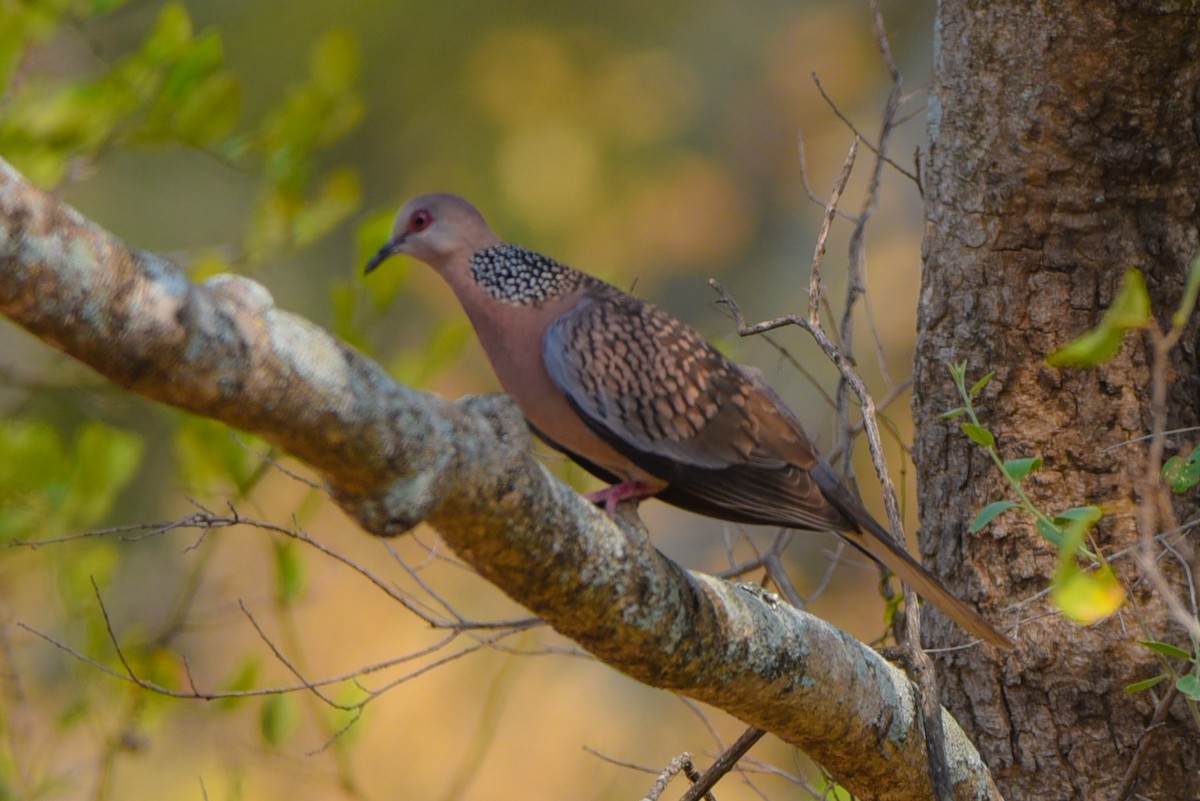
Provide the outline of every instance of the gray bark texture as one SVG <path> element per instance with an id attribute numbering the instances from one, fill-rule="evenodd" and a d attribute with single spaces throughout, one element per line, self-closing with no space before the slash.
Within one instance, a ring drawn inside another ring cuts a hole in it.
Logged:
<path id="1" fill-rule="evenodd" d="M 224 275 L 195 286 L 166 259 L 130 248 L 52 197 L 33 188 L 0 159 L 0 313 L 129 390 L 253 432 L 289 450 L 321 473 L 336 501 L 372 535 L 395 536 L 426 520 L 480 574 L 611 666 L 648 684 L 702 700 L 803 749 L 857 795 L 890 801 L 930 798 L 926 750 L 910 683 L 901 672 L 849 635 L 754 588 L 687 572 L 656 551 L 639 528 L 616 524 L 546 472 L 533 456 L 525 424 L 511 398 L 487 395 L 454 403 L 394 383 L 378 366 L 306 321 L 276 308 L 267 290 L 250 280 Z M 987 769 L 952 717 L 943 715 L 955 799 L 998 799 Z"/>
<path id="2" fill-rule="evenodd" d="M 1162 689 L 1129 697 L 1121 688 L 1161 672 L 1161 663 L 1136 639 L 1161 639 L 1191 649 L 1187 637 L 1129 556 L 1113 562 L 1119 576 L 1134 589 L 1125 610 L 1094 627 L 1078 627 L 1053 612 L 1042 592 L 1054 572 L 1057 554 L 1023 515 L 1009 512 L 974 536 L 966 528 L 984 504 L 1010 496 L 995 466 L 941 413 L 960 404 L 945 365 L 966 360 L 975 379 L 994 369 L 997 375 L 980 400 L 980 415 L 993 431 L 1004 459 L 1042 455 L 1046 464 L 1027 484 L 1045 512 L 1094 503 L 1108 512 L 1095 534 L 1097 548 L 1112 555 L 1137 543 L 1138 484 L 1147 444 L 1129 442 L 1151 431 L 1151 350 L 1144 335 L 1131 335 L 1117 358 L 1095 370 L 1047 367 L 1044 356 L 1097 323 L 1127 268 L 1145 273 L 1156 316 L 1166 326 L 1179 301 L 1189 264 L 1200 242 L 1200 15 L 1194 2 L 941 0 L 937 16 L 935 69 L 930 100 L 930 149 L 922 171 L 927 217 L 914 392 L 921 540 L 927 563 L 963 597 L 1001 625 L 1018 623 L 1015 651 L 994 662 L 976 651 L 947 652 L 938 657 L 943 700 L 974 739 L 1007 799 L 1192 799 L 1200 797 L 1200 737 L 1181 697 L 1171 701 Z M 1171 357 L 1166 428 L 1197 425 L 1199 384 L 1194 323 Z M 1190 601 L 1184 562 L 1169 555 L 1158 562 L 1181 600 Z M 925 630 L 933 645 L 952 641 L 945 622 L 931 619 Z M 1196 434 L 1168 440 L 1168 454 L 1192 449 Z M 1175 513 L 1184 523 L 1195 514 L 1195 500 L 1176 501 Z M 1194 534 L 1180 546 L 1185 556 L 1194 548 Z M 1161 726 L 1151 725 L 1161 701 Z"/>

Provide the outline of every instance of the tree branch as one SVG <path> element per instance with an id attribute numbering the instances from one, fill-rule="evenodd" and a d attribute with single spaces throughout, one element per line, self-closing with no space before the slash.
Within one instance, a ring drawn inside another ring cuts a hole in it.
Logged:
<path id="1" fill-rule="evenodd" d="M 375 364 L 303 319 L 278 309 L 263 286 L 238 276 L 219 276 L 196 286 L 165 258 L 134 250 L 28 182 L 0 160 L 0 311 L 39 337 L 134 392 L 254 432 L 305 460 L 322 475 L 336 501 L 371 534 L 397 536 L 425 519 L 480 574 L 611 666 L 641 681 L 709 703 L 806 751 L 854 793 L 890 801 L 930 797 L 925 751 L 909 681 L 878 654 L 837 629 L 754 587 L 687 572 L 660 554 L 637 529 L 619 526 L 550 475 L 533 456 L 525 423 L 511 398 L 495 395 L 452 402 L 396 384 Z M 989 774 L 953 719 L 944 715 L 956 799 L 999 798 Z"/>

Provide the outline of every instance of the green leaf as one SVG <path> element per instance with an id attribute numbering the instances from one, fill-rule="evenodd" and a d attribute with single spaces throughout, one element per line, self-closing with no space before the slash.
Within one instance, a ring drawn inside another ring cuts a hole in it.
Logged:
<path id="1" fill-rule="evenodd" d="M 191 491 L 207 494 L 213 494 L 224 491 L 230 482 L 241 495 L 248 491 L 256 475 L 255 461 L 251 452 L 234 438 L 229 429 L 220 423 L 193 416 L 183 416 L 175 433 L 174 450 L 182 482 Z"/>
<path id="2" fill-rule="evenodd" d="M 235 126 L 241 105 L 241 88 L 237 81 L 229 74 L 222 72 L 208 76 L 193 88 L 174 109 L 171 116 L 172 129 L 179 138 L 187 142 L 203 145 L 213 143 L 229 134 Z"/>
<path id="3" fill-rule="evenodd" d="M 297 543 L 291 540 L 280 540 L 275 542 L 274 551 L 276 574 L 276 597 L 282 606 L 290 606 L 302 593 L 305 586 L 305 577 L 304 562 L 298 548 Z"/>
<path id="4" fill-rule="evenodd" d="M 366 219 L 359 223 L 355 231 L 356 265 L 356 273 L 361 275 L 366 262 L 378 252 L 391 238 L 395 222 L 395 211 L 390 207 L 383 207 L 370 212 Z"/>
<path id="5" fill-rule="evenodd" d="M 291 225 L 298 203 L 293 195 L 279 191 L 269 190 L 261 197 L 254 210 L 249 228 L 247 232 L 245 245 L 248 257 L 253 261 L 261 260 L 287 243 Z"/>
<path id="6" fill-rule="evenodd" d="M 266 157 L 267 176 L 277 189 L 297 192 L 302 190 L 311 168 L 307 161 L 317 139 L 321 116 L 324 112 L 323 103 L 309 87 L 298 87 L 289 91 L 281 103 L 265 115 L 260 132 L 260 146 Z"/>
<path id="7" fill-rule="evenodd" d="M 53 426 L 39 421 L 5 420 L 0 422 L 0 501 L 8 503 L 13 495 L 18 495 L 42 489 L 54 482 L 62 482 L 67 460 L 61 437 Z"/>
<path id="8" fill-rule="evenodd" d="M 253 689 L 257 684 L 260 666 L 259 660 L 253 656 L 244 657 L 239 666 L 231 676 L 220 688 L 225 692 L 245 692 Z M 246 697 L 229 697 L 218 700 L 219 708 L 223 710 L 231 710 L 241 705 Z"/>
<path id="9" fill-rule="evenodd" d="M 308 82 L 292 88 L 281 102 L 265 116 L 260 132 L 261 148 L 268 156 L 268 163 L 276 165 L 272 176 L 278 186 L 297 190 L 301 187 L 294 183 L 285 183 L 283 179 L 293 174 L 300 164 L 306 163 L 315 146 L 331 144 L 353 129 L 364 116 L 365 106 L 361 98 L 344 82 L 357 73 L 357 46 L 349 36 L 336 34 L 315 46 L 313 52 L 313 74 Z M 326 63 L 332 64 L 333 75 L 324 75 L 317 72 Z M 290 164 L 292 169 L 279 172 Z"/>
<path id="10" fill-rule="evenodd" d="M 1189 453 L 1186 457 L 1174 456 L 1165 462 L 1162 471 L 1162 477 L 1165 483 L 1177 494 L 1185 492 L 1196 486 L 1200 481 L 1200 446 Z"/>
<path id="11" fill-rule="evenodd" d="M 34 179 L 44 184 L 54 183 L 61 179 L 71 159 L 93 154 L 108 140 L 116 124 L 136 100 L 124 87 L 103 80 L 97 83 L 68 85 L 58 89 L 30 89 L 8 105 L 0 116 L 0 151 Z"/>
<path id="12" fill-rule="evenodd" d="M 941 413 L 940 418 L 946 420 L 952 420 L 961 416 L 967 412 L 966 407 L 958 407 Z"/>
<path id="13" fill-rule="evenodd" d="M 121 563 L 121 557 L 115 543 L 111 541 L 100 541 L 87 548 L 72 553 L 71 558 L 61 564 L 61 572 L 56 577 L 57 589 L 63 601 L 74 614 L 82 614 L 84 610 L 94 606 L 95 602 L 94 585 L 103 588 L 109 586 Z M 98 629 L 93 634 L 95 643 L 99 643 L 99 634 L 102 629 Z"/>
<path id="14" fill-rule="evenodd" d="M 1051 599 L 1064 615 L 1082 625 L 1090 625 L 1112 614 L 1123 604 L 1126 590 L 1106 563 L 1090 573 L 1082 571 L 1076 563 L 1076 554 L 1088 552 L 1082 547 L 1086 536 L 1103 514 L 1099 507 L 1087 506 L 1068 509 L 1056 516 L 1056 523 L 1065 523 L 1060 548 L 1059 562 L 1051 589 Z"/>
<path id="15" fill-rule="evenodd" d="M 1010 500 L 993 502 L 982 509 L 969 528 L 969 533 L 974 534 L 981 530 L 999 515 L 1008 510 L 1019 506 L 1018 502 Z"/>
<path id="16" fill-rule="evenodd" d="M 342 138 L 356 127 L 365 115 L 366 106 L 356 94 L 346 93 L 334 96 L 322 111 L 319 121 L 317 144 L 328 145 Z"/>
<path id="17" fill-rule="evenodd" d="M 260 712 L 260 729 L 265 742 L 272 747 L 278 747 L 287 741 L 297 728 L 299 715 L 296 705 L 291 696 L 282 694 L 274 694 L 265 699 Z"/>
<path id="18" fill-rule="evenodd" d="M 324 491 L 316 488 L 310 488 L 298 506 L 293 510 L 292 517 L 298 526 L 305 526 L 311 524 L 315 517 L 323 508 L 328 496 Z"/>
<path id="19" fill-rule="evenodd" d="M 1194 674 L 1189 674 L 1179 678 L 1175 685 L 1177 689 L 1192 701 L 1200 701 L 1200 678 Z"/>
<path id="20" fill-rule="evenodd" d="M 197 254 L 187 266 L 187 271 L 191 280 L 196 283 L 202 283 L 217 275 L 229 273 L 233 270 L 233 266 L 229 259 L 217 251 L 211 250 L 206 250 Z"/>
<path id="21" fill-rule="evenodd" d="M 1054 523 L 1062 527 L 1063 537 L 1059 544 L 1060 552 L 1060 566 L 1068 562 L 1073 565 L 1075 556 L 1079 554 L 1091 556 L 1083 544 L 1086 536 L 1103 515 L 1102 510 L 1094 506 L 1075 507 L 1064 510 L 1055 515 Z"/>
<path id="22" fill-rule="evenodd" d="M 33 536 L 58 536 L 70 530 L 94 525 L 109 514 L 120 492 L 133 478 L 141 462 L 143 446 L 140 436 L 93 422 L 81 427 L 69 456 L 57 431 L 46 423 L 13 421 L 0 424 L 0 540 Z"/>
<path id="23" fill-rule="evenodd" d="M 134 672 L 149 681 L 160 686 L 173 689 L 181 687 L 185 670 L 179 655 L 166 648 L 154 647 L 147 651 L 141 651 L 131 660 Z"/>
<path id="24" fill-rule="evenodd" d="M 220 70 L 224 62 L 223 46 L 219 35 L 212 31 L 207 31 L 183 45 L 166 74 L 161 91 L 168 100 L 179 102 L 184 100 L 203 82 Z"/>
<path id="25" fill-rule="evenodd" d="M 1035 522 L 1035 526 L 1039 533 L 1048 541 L 1060 548 L 1062 547 L 1064 533 L 1061 527 L 1057 525 L 1047 518 L 1042 517 L 1038 517 Z"/>
<path id="26" fill-rule="evenodd" d="M 29 538 L 40 539 L 61 533 L 56 526 L 53 512 L 66 490 L 65 476 L 69 468 L 64 446 L 56 429 L 46 423 L 16 420 L 0 421 L 0 542 Z"/>
<path id="27" fill-rule="evenodd" d="M 1051 592 L 1051 599 L 1066 617 L 1082 625 L 1090 625 L 1101 620 L 1117 611 L 1124 602 L 1125 594 L 1124 588 L 1107 565 L 1103 565 L 1092 574 L 1081 571 L 1070 556 L 1065 568 L 1061 568 L 1056 576 Z"/>
<path id="28" fill-rule="evenodd" d="M 347 29 L 336 29 L 326 33 L 313 50 L 311 69 L 314 84 L 327 94 L 334 95 L 351 89 L 358 78 L 361 61 L 361 55 L 357 38 Z"/>
<path id="29" fill-rule="evenodd" d="M 1124 693 L 1130 695 L 1142 692 L 1157 685 L 1169 677 L 1165 674 L 1160 674 L 1151 678 L 1131 683 L 1123 688 Z"/>
<path id="30" fill-rule="evenodd" d="M 1043 462 L 1042 458 L 1040 457 L 1029 457 L 1010 460 L 1004 463 L 1003 468 L 1006 474 L 1015 482 L 1019 482 L 1042 466 Z"/>
<path id="31" fill-rule="evenodd" d="M 995 376 L 995 371 L 990 371 L 978 380 L 970 389 L 968 393 L 971 399 L 976 398 Z"/>
<path id="32" fill-rule="evenodd" d="M 1113 304 L 1104 317 L 1111 327 L 1125 330 L 1143 328 L 1151 324 L 1153 320 L 1151 310 L 1149 294 L 1142 273 L 1136 269 L 1131 269 L 1126 272 Z"/>
<path id="33" fill-rule="evenodd" d="M 142 44 L 141 51 L 150 61 L 163 62 L 174 57 L 187 43 L 192 38 L 192 24 L 186 8 L 180 3 L 172 2 L 163 7 L 157 19 L 153 30 Z"/>
<path id="34" fill-rule="evenodd" d="M 350 169 L 342 168 L 330 174 L 314 199 L 298 212 L 293 222 L 293 236 L 297 245 L 302 246 L 310 244 L 326 234 L 358 208 L 361 198 L 361 187 L 357 174 Z"/>
<path id="35" fill-rule="evenodd" d="M 1172 328 L 1182 329 L 1193 311 L 1196 301 L 1197 295 L 1200 290 L 1200 254 L 1192 260 L 1187 281 L 1183 295 L 1178 308 L 1172 319 Z"/>
<path id="36" fill-rule="evenodd" d="M 1143 640 L 1138 640 L 1137 642 L 1147 648 L 1155 652 L 1170 658 L 1175 658 L 1191 660 L 1193 655 L 1189 652 L 1169 643 L 1159 641 Z"/>
<path id="37" fill-rule="evenodd" d="M 1142 274 L 1136 268 L 1126 272 L 1116 298 L 1096 327 L 1050 354 L 1045 360 L 1052 366 L 1093 367 L 1110 359 L 1119 351 L 1127 330 L 1147 327 L 1152 321 L 1149 297 Z"/>
<path id="38" fill-rule="evenodd" d="M 371 696 L 363 687 L 354 682 L 344 682 L 332 698 L 340 707 L 323 706 L 330 729 L 339 733 L 333 741 L 335 747 L 344 748 L 353 744 L 365 730 L 362 719 L 368 709 L 362 705 Z"/>
<path id="39" fill-rule="evenodd" d="M 108 515 L 118 494 L 133 477 L 141 462 L 144 445 L 139 435 L 114 429 L 99 423 L 91 422 L 78 433 L 72 467 L 68 481 L 70 488 L 63 507 L 70 516 L 70 527 L 87 527 L 95 525 Z"/>
<path id="40" fill-rule="evenodd" d="M 1080 507 L 1074 507 L 1058 512 L 1055 516 L 1055 521 L 1061 523 L 1067 523 L 1078 522 L 1087 524 L 1084 533 L 1103 517 L 1103 510 L 1096 506 L 1082 506 Z"/>
<path id="41" fill-rule="evenodd" d="M 813 794 L 817 797 L 831 801 L 856 801 L 856 796 L 848 790 L 835 782 L 828 779 L 818 792 Z"/>
<path id="42" fill-rule="evenodd" d="M 994 437 L 988 429 L 973 423 L 968 422 L 961 424 L 961 429 L 968 438 L 986 448 L 994 447 L 995 441 Z"/>
<path id="43" fill-rule="evenodd" d="M 1124 341 L 1125 331 L 1102 327 L 1092 330 L 1055 351 L 1045 359 L 1050 366 L 1093 367 L 1103 363 L 1114 357 L 1119 351 Z"/>
<path id="44" fill-rule="evenodd" d="M 442 322 L 436 329 L 424 348 L 414 348 L 404 352 L 389 366 L 389 373 L 403 383 L 419 386 L 427 383 L 435 375 L 454 363 L 465 345 L 469 342 L 472 335 L 470 324 L 461 317 Z"/>
<path id="45" fill-rule="evenodd" d="M 333 317 L 332 331 L 338 337 L 354 347 L 365 352 L 370 350 L 369 340 L 359 324 L 359 306 L 360 292 L 357 285 L 346 281 L 335 281 L 330 287 L 329 294 Z"/>
<path id="46" fill-rule="evenodd" d="M 32 43 L 33 37 L 29 34 L 32 27 L 32 15 L 28 9 L 12 3 L 0 4 L 0 86 L 9 87 L 12 74 L 21 60 L 27 46 Z"/>

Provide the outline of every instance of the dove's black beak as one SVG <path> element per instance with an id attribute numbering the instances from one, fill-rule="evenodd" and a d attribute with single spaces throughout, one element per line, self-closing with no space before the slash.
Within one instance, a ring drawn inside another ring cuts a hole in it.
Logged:
<path id="1" fill-rule="evenodd" d="M 369 274 L 390 257 L 401 251 L 403 244 L 403 239 L 392 239 L 387 242 L 366 264 L 364 268 L 364 275 Z"/>

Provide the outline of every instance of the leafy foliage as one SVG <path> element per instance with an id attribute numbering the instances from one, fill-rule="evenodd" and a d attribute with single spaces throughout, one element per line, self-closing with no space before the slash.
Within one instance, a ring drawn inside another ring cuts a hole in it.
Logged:
<path id="1" fill-rule="evenodd" d="M 49 85 L 35 79 L 7 97 L 0 120 L 0 151 L 30 178 L 45 185 L 60 183 L 75 160 L 95 158 L 108 148 L 125 143 L 179 141 L 199 146 L 218 145 L 233 129 L 241 105 L 240 89 L 234 77 L 224 68 L 221 40 L 214 32 L 195 34 L 184 6 L 176 3 L 165 6 L 137 52 L 125 57 L 96 78 Z M 3 7 L 9 25 L 31 32 L 47 35 L 61 19 L 38 8 L 40 4 L 6 3 Z M 24 42 L 12 43 L 4 61 L 16 64 Z M 99 14 L 113 9 L 117 4 L 99 2 L 83 13 Z M 73 4 L 61 3 L 56 5 L 61 12 Z"/>
<path id="2" fill-rule="evenodd" d="M 308 80 L 293 87 L 278 106 L 268 112 L 253 139 L 251 148 L 263 161 L 267 181 L 253 218 L 247 249 L 252 259 L 292 244 L 302 247 L 318 241 L 357 209 L 361 201 L 361 186 L 355 171 L 340 167 L 321 179 L 320 185 L 312 192 L 315 152 L 341 139 L 358 125 L 364 113 L 363 102 L 354 89 L 358 77 L 360 56 L 355 38 L 343 30 L 327 34 L 313 49 Z"/>
<path id="3" fill-rule="evenodd" d="M 1060 549 L 1060 556 L 1051 591 L 1053 601 L 1065 615 L 1082 624 L 1091 624 L 1116 611 L 1124 601 L 1125 591 L 1108 564 L 1083 546 L 1088 533 L 1104 514 L 1095 506 L 1074 507 L 1050 516 L 1036 508 L 1022 489 L 1021 482 L 1043 464 L 1039 456 L 1002 461 L 996 449 L 995 437 L 980 423 L 973 404 L 994 374 L 989 373 L 967 389 L 965 364 L 953 364 L 949 369 L 964 404 L 943 414 L 946 419 L 969 418 L 960 424 L 963 434 L 988 452 L 1019 499 L 989 503 L 976 517 L 969 530 L 975 534 L 1010 509 L 1024 509 L 1034 520 L 1037 531 Z M 1045 361 L 1054 367 L 1093 368 L 1117 355 L 1129 330 L 1150 329 L 1154 324 L 1148 289 L 1139 270 L 1126 271 L 1116 296 L 1097 326 L 1050 354 Z M 1176 493 L 1187 492 L 1200 482 L 1200 447 L 1187 455 L 1171 457 L 1161 467 L 1162 480 Z M 1161 350 L 1176 340 L 1189 318 L 1200 289 L 1200 255 L 1192 263 L 1181 303 L 1172 318 L 1172 330 L 1154 339 Z M 1194 702 L 1200 688 L 1200 676 L 1192 671 L 1175 682 L 1178 689 Z M 1142 643 L 1161 655 L 1194 660 L 1192 654 L 1164 643 Z M 1130 685 L 1127 693 L 1149 689 L 1165 678 L 1166 674 Z M 1080 569 L 1076 555 L 1089 558 L 1096 568 L 1091 573 Z"/>
<path id="4" fill-rule="evenodd" d="M 1167 642 L 1148 640 L 1138 640 L 1139 644 L 1158 655 L 1163 671 L 1157 675 L 1144 680 L 1132 683 L 1123 689 L 1128 694 L 1135 694 L 1150 689 L 1169 679 L 1173 679 L 1175 688 L 1192 703 L 1200 702 L 1200 643 L 1193 643 L 1193 648 L 1198 649 L 1191 652 Z M 1176 671 L 1170 660 L 1183 660 L 1187 667 L 1182 673 Z"/>
<path id="5" fill-rule="evenodd" d="M 965 436 L 985 450 L 1005 478 L 1017 498 L 991 502 L 978 513 L 968 530 L 976 534 L 1001 515 L 1011 510 L 1020 509 L 1032 519 L 1038 532 L 1059 550 L 1059 564 L 1052 584 L 1051 597 L 1056 606 L 1068 617 L 1085 626 L 1114 613 L 1124 603 L 1125 591 L 1111 569 L 1085 547 L 1086 535 L 1102 516 L 1102 511 L 1096 506 L 1071 507 L 1050 516 L 1035 505 L 1021 484 L 1042 466 L 1042 457 L 1036 456 L 1003 460 L 997 449 L 995 437 L 980 420 L 974 404 L 995 374 L 989 373 L 967 388 L 967 365 L 954 363 L 949 368 L 963 405 L 942 414 L 945 419 L 968 418 L 959 425 Z M 1081 556 L 1094 563 L 1095 570 L 1081 570 L 1077 560 Z"/>
<path id="6" fill-rule="evenodd" d="M 0 421 L 0 543 L 21 539 L 44 539 L 61 537 L 73 531 L 96 525 L 110 513 L 118 495 L 133 477 L 142 459 L 143 445 L 139 436 L 97 423 L 86 424 L 77 433 L 72 445 L 65 443 L 59 431 L 48 423 L 24 420 Z"/>
<path id="7" fill-rule="evenodd" d="M 1164 464 L 1162 470 L 1162 477 L 1174 493 L 1179 494 L 1185 493 L 1200 483 L 1200 445 L 1185 456 L 1172 456 Z"/>
<path id="8" fill-rule="evenodd" d="M 32 70 L 37 48 L 124 7 L 124 0 L 42 0 L 0 4 L 0 154 L 42 186 L 62 186 L 97 172 L 118 150 L 176 146 L 209 155 L 218 166 L 255 178 L 260 188 L 239 246 L 200 250 L 191 261 L 192 275 L 200 280 L 229 270 L 253 268 L 282 253 L 313 246 L 342 224 L 361 204 L 360 178 L 352 168 L 321 166 L 326 152 L 359 124 L 365 107 L 357 88 L 361 60 L 355 36 L 341 29 L 324 34 L 311 50 L 308 75 L 285 92 L 256 121 L 244 119 L 243 85 L 226 64 L 224 40 L 214 28 L 198 30 L 182 2 L 164 3 L 139 42 L 126 54 L 60 74 Z M 137 568 L 139 548 L 82 533 L 107 522 L 148 457 L 142 436 L 98 421 L 77 424 L 68 436 L 60 424 L 25 415 L 0 422 L 0 546 L 21 542 L 67 541 L 67 547 L 7 550 L 0 570 L 45 575 L 54 597 L 39 617 L 42 626 L 56 614 L 82 655 L 119 673 L 130 672 L 165 689 L 185 688 L 194 680 L 176 641 L 213 548 L 205 548 L 191 575 L 165 593 L 159 630 L 126 629 L 97 610 L 123 573 Z M 165 413 L 158 418 L 171 429 L 155 459 L 171 456 L 180 483 L 192 494 L 249 498 L 270 464 L 255 453 L 271 453 L 252 438 L 236 439 L 223 426 L 183 414 Z M 93 666 L 70 663 L 79 680 L 57 703 L 56 727 L 64 737 L 74 728 L 116 716 L 130 733 L 154 725 L 164 699 L 129 687 L 127 709 Z M 293 541 L 269 543 L 276 570 L 275 590 L 283 615 L 289 614 L 307 586 L 305 556 Z M 259 706 L 261 741 L 273 747 L 284 743 L 300 723 L 295 699 L 270 696 Z M 74 782 L 54 761 L 40 762 L 21 773 L 19 786 L 34 797 L 60 791 Z M 21 742 L 7 729 L 9 695 L 0 694 L 0 798 L 14 797 L 9 787 Z M 263 669 L 257 657 L 247 655 L 224 683 L 230 693 L 257 688 Z M 178 568 L 161 558 L 147 576 L 167 578 Z M 229 698 L 219 708 L 232 713 L 240 704 Z M 123 746 L 116 741 L 106 759 L 114 759 Z M 161 478 L 142 474 L 148 484 Z"/>
<path id="9" fill-rule="evenodd" d="M 244 238 L 243 256 L 251 266 L 289 247 L 308 247 L 325 236 L 360 206 L 362 189 L 356 171 L 342 166 L 323 174 L 315 163 L 318 153 L 346 136 L 362 120 L 364 104 L 356 89 L 360 58 L 356 38 L 340 29 L 326 34 L 313 48 L 308 79 L 292 87 L 256 126 L 237 132 L 243 97 L 239 81 L 225 65 L 223 40 L 215 30 L 196 31 L 184 4 L 173 1 L 164 6 L 138 49 L 95 77 L 51 83 L 35 77 L 10 90 L 0 103 L 0 152 L 28 177 L 46 186 L 67 180 L 73 168 L 81 168 L 121 146 L 176 143 L 202 149 L 243 169 L 261 170 L 264 184 Z M 70 14 L 74 19 L 103 14 L 121 6 L 121 2 L 60 3 L 6 3 L 0 6 L 0 28 L 25 37 L 0 37 L 0 64 L 8 64 L 8 78 L 27 47 L 52 35 Z"/>

